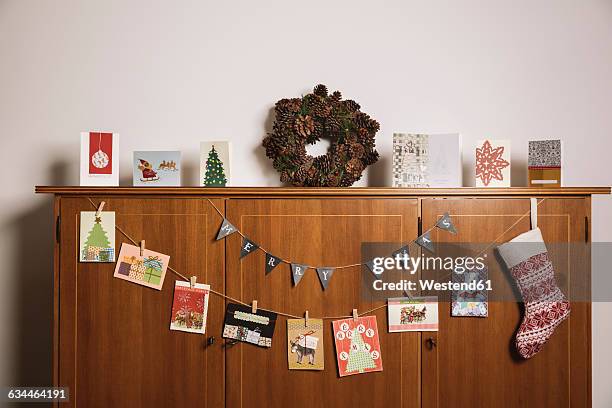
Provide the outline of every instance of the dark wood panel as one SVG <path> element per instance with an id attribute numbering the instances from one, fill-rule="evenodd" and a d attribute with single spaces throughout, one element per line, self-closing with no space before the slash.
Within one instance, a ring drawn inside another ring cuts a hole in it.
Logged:
<path id="1" fill-rule="evenodd" d="M 271 350 L 247 344 L 237 344 L 226 350 L 227 372 L 227 407 L 267 406 L 272 407 L 311 407 L 316 406 L 353 407 L 420 406 L 420 333 L 388 334 L 386 312 L 385 308 L 376 312 L 384 371 L 338 378 L 331 320 L 325 320 L 325 370 L 321 372 L 288 371 L 287 352 L 286 319 L 279 316 Z M 376 241 L 398 242 L 415 238 L 417 233 L 417 200 L 388 199 L 384 200 L 280 200 L 228 200 L 228 215 L 244 233 L 277 256 L 311 265 L 340 265 L 360 262 L 361 242 Z M 265 255 L 259 252 L 238 260 L 240 237 L 234 234 L 227 240 L 227 293 L 246 301 L 257 299 L 260 307 L 281 310 L 301 317 L 307 308 L 311 317 L 349 315 L 355 306 L 361 311 L 385 304 L 360 297 L 361 272 L 359 268 L 336 270 L 327 291 L 323 292 L 314 270 L 309 270 L 296 288 L 292 286 L 289 265 L 280 265 L 266 277 L 264 267 Z"/>
<path id="2" fill-rule="evenodd" d="M 161 292 L 113 277 L 114 263 L 78 263 L 79 212 L 83 210 L 92 211 L 92 206 L 86 198 L 63 198 L 61 205 L 62 228 L 60 286 L 60 331 L 59 384 L 70 386 L 72 406 L 93 407 L 159 407 L 192 405 L 196 402 L 205 406 L 215 407 L 224 405 L 224 385 L 223 381 L 224 361 L 221 342 L 217 340 L 212 346 L 206 348 L 206 338 L 211 335 L 218 338 L 221 331 L 224 308 L 223 300 L 215 296 L 210 297 L 207 336 L 169 330 L 174 281 L 179 278 L 168 270 Z M 153 199 L 144 201 L 134 198 L 106 198 L 105 210 L 116 212 L 116 224 L 136 240 L 145 239 L 148 248 L 170 255 L 170 265 L 188 276 L 197 275 L 198 281 L 211 284 L 213 288 L 224 291 L 224 243 L 213 241 L 219 222 L 219 217 L 206 201 L 183 199 Z M 117 231 L 117 251 L 122 242 L 130 242 Z M 216 204 L 222 208 L 222 202 L 217 199 Z"/>
<path id="3" fill-rule="evenodd" d="M 489 318 L 466 318 L 450 317 L 450 306 L 448 302 L 440 304 L 440 330 L 437 335 L 437 348 L 423 351 L 423 385 L 424 407 L 445 407 L 449 401 L 456 407 L 586 407 L 591 405 L 590 374 L 590 304 L 586 302 L 573 302 L 570 318 L 561 324 L 543 350 L 531 359 L 522 361 L 514 349 L 514 334 L 521 322 L 523 314 L 512 279 L 500 265 L 493 252 L 488 250 L 489 276 L 493 282 L 494 290 L 505 299 L 516 297 L 517 301 L 489 301 Z M 438 217 L 448 210 L 451 214 L 459 232 L 454 236 L 434 230 L 433 241 L 487 243 L 499 238 L 499 243 L 505 242 L 530 229 L 530 218 L 526 217 L 504 235 L 499 236 L 529 210 L 529 200 L 523 199 L 506 200 L 486 199 L 425 199 L 422 206 L 424 229 L 432 226 Z M 584 290 L 590 284 L 588 256 L 584 256 L 585 217 L 589 216 L 589 202 L 584 199 L 549 199 L 539 206 L 538 224 L 549 247 L 549 254 L 554 265 L 557 280 L 566 295 L 571 296 L 571 290 Z"/>

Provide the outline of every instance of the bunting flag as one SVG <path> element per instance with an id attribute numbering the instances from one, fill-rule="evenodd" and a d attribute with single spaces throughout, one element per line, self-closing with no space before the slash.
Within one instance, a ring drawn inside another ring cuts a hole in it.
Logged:
<path id="1" fill-rule="evenodd" d="M 291 266 L 294 287 L 295 285 L 296 287 L 304 275 L 305 271 L 309 268 L 307 265 L 296 264 L 292 263 Z"/>
<path id="2" fill-rule="evenodd" d="M 365 264 L 375 277 L 379 275 L 374 272 L 374 258 L 365 263 Z"/>
<path id="3" fill-rule="evenodd" d="M 335 270 L 335 268 L 325 267 L 319 267 L 321 268 L 316 268 L 317 273 L 322 286 L 324 290 L 326 290 L 328 286 L 330 280 Z"/>
<path id="4" fill-rule="evenodd" d="M 433 243 L 430 236 L 430 231 L 428 231 L 423 234 L 417 238 L 416 243 L 420 246 L 428 250 L 428 251 L 433 253 L 434 251 Z"/>
<path id="5" fill-rule="evenodd" d="M 259 248 L 258 244 L 257 244 L 246 237 L 243 237 L 240 255 L 240 259 L 241 259 L 254 251 Z"/>
<path id="6" fill-rule="evenodd" d="M 450 216 L 448 212 L 446 212 L 438 221 L 436 224 L 436 227 L 450 232 L 454 234 L 458 233 L 453 224 Z"/>
<path id="7" fill-rule="evenodd" d="M 266 254 L 266 266 L 265 268 L 266 274 L 270 273 L 278 264 L 283 263 L 281 259 L 271 254 L 267 253 Z"/>
<path id="8" fill-rule="evenodd" d="M 217 235 L 216 240 L 219 240 L 237 231 L 237 228 L 232 225 L 228 220 L 224 218 L 221 226 Z"/>
<path id="9" fill-rule="evenodd" d="M 392 258 L 394 258 L 398 255 L 400 255 L 400 258 L 409 258 L 410 255 L 409 250 L 409 245 L 405 245 L 392 253 Z"/>

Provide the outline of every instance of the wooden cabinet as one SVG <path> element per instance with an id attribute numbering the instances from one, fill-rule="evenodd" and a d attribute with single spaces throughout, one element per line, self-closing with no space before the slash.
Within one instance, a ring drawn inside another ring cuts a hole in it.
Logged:
<path id="1" fill-rule="evenodd" d="M 420 227 L 427 230 L 443 212 L 450 212 L 460 233 L 454 236 L 434 230 L 433 241 L 485 243 L 506 241 L 529 229 L 529 195 L 546 198 L 539 210 L 539 224 L 547 242 L 588 242 L 591 193 L 608 193 L 610 189 L 457 189 L 453 190 L 357 189 L 284 189 L 114 188 L 40 187 L 36 191 L 56 193 L 57 236 L 55 265 L 54 384 L 70 387 L 70 407 L 152 407 L 183 406 L 231 407 L 388 406 L 413 407 L 585 407 L 591 404 L 590 303 L 573 302 L 571 318 L 562 324 L 542 352 L 528 362 L 518 359 L 511 344 L 523 312 L 518 302 L 491 302 L 489 318 L 451 318 L 448 302 L 440 304 L 440 332 L 388 334 L 386 308 L 376 310 L 384 368 L 382 372 L 338 378 L 330 319 L 325 321 L 325 370 L 321 372 L 288 371 L 285 316 L 279 316 L 271 350 L 238 343 L 232 346 L 220 338 L 226 301 L 212 294 L 210 301 L 206 336 L 168 330 L 175 277 L 169 270 L 161 292 L 112 278 L 114 264 L 78 263 L 79 212 L 94 210 L 93 204 L 105 200 L 106 210 L 116 211 L 117 247 L 129 237 L 146 240 L 148 247 L 170 255 L 172 268 L 211 285 L 212 289 L 247 302 L 257 299 L 261 307 L 301 316 L 307 309 L 311 317 L 346 316 L 354 307 L 364 311 L 385 303 L 362 295 L 360 268 L 337 269 L 327 290 L 323 291 L 314 270 L 308 272 L 297 287 L 292 285 L 288 265 L 282 265 L 266 276 L 261 251 L 239 260 L 241 238 L 236 233 L 221 241 L 214 240 L 222 218 L 206 199 L 210 199 L 241 231 L 274 255 L 311 265 L 341 265 L 361 262 L 361 242 L 407 242 L 416 238 Z M 587 247 L 577 256 L 558 250 L 551 255 L 563 290 L 588 292 L 591 283 Z M 510 297 L 517 297 L 512 282 L 496 262 L 489 262 L 491 279 Z M 436 339 L 436 347 L 426 340 Z"/>

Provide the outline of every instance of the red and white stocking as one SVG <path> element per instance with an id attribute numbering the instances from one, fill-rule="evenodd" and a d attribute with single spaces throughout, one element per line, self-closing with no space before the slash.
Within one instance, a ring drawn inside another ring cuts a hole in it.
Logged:
<path id="1" fill-rule="evenodd" d="M 532 357 L 541 350 L 544 345 L 553 334 L 557 326 L 570 315 L 570 305 L 556 283 L 553 266 L 551 262 L 539 228 L 535 228 L 498 247 L 498 251 L 504 260 L 517 284 L 525 304 L 525 315 L 516 335 L 516 347 L 521 356 L 527 359 Z"/>

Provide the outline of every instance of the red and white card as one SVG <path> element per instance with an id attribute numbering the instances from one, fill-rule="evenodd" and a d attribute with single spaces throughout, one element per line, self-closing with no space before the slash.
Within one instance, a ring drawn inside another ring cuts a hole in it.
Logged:
<path id="1" fill-rule="evenodd" d="M 350 375 L 381 371 L 383 370 L 376 316 L 367 316 L 365 317 L 351 318 L 332 322 L 338 366 L 339 376 L 342 377 Z"/>
<path id="2" fill-rule="evenodd" d="M 119 135 L 115 133 L 105 132 L 81 132 L 81 139 L 80 186 L 119 186 Z"/>

